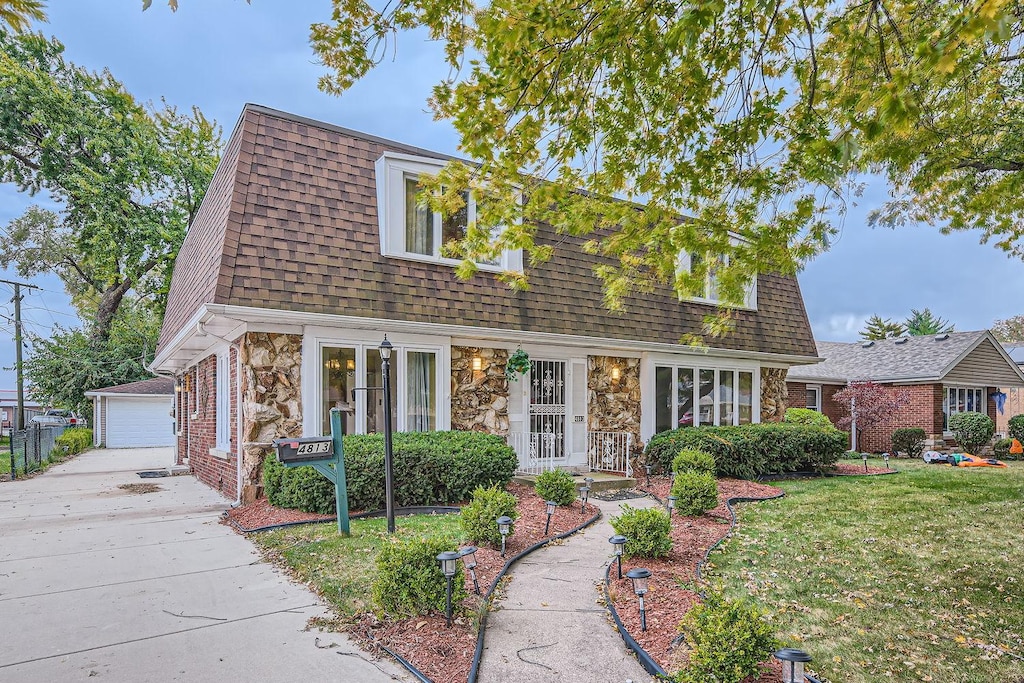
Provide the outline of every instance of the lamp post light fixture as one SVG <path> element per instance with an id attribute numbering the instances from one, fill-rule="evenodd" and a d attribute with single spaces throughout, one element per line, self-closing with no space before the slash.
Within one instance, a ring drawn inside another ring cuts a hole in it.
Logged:
<path id="1" fill-rule="evenodd" d="M 392 416 L 391 405 L 390 362 L 393 348 L 386 336 L 379 346 L 379 351 L 382 362 L 382 380 L 384 408 L 385 476 L 385 497 L 387 524 L 388 533 L 395 533 L 395 520 L 393 474 Z"/>
<path id="2" fill-rule="evenodd" d="M 812 657 L 805 652 L 794 648 L 784 648 L 775 652 L 775 658 L 782 663 L 782 677 L 783 683 L 804 683 L 804 664 L 808 662 L 812 661 Z"/>
<path id="3" fill-rule="evenodd" d="M 452 624 L 452 582 L 457 570 L 457 566 L 460 556 L 459 552 L 445 551 L 439 554 L 436 558 L 440 564 L 441 570 L 446 579 L 446 613 L 447 627 L 450 628 Z"/>
<path id="4" fill-rule="evenodd" d="M 676 501 L 677 501 L 677 497 L 671 495 L 667 497 L 667 511 L 670 517 L 674 509 Z"/>
<path id="5" fill-rule="evenodd" d="M 868 453 L 864 451 L 861 455 L 863 460 L 865 473 L 869 472 L 868 471 L 868 466 L 867 462 L 868 458 Z"/>
<path id="6" fill-rule="evenodd" d="M 591 490 L 589 486 L 585 486 L 580 488 L 581 506 L 581 515 L 585 515 L 585 506 L 587 505 L 590 491 Z"/>
<path id="7" fill-rule="evenodd" d="M 624 550 L 624 547 L 628 540 L 624 535 L 615 535 L 609 538 L 609 542 L 613 545 L 614 553 L 617 558 L 618 579 L 622 580 L 622 558 Z"/>
<path id="8" fill-rule="evenodd" d="M 513 520 L 507 516 L 502 516 L 497 518 L 496 522 L 498 526 L 501 537 L 501 557 L 505 557 L 506 545 L 506 538 L 510 532 L 510 528 Z"/>
<path id="9" fill-rule="evenodd" d="M 480 590 L 475 569 L 477 562 L 475 555 L 477 548 L 474 546 L 467 546 L 459 550 L 458 553 L 471 576 L 473 581 L 475 594 L 480 595 Z"/>
<path id="10" fill-rule="evenodd" d="M 644 603 L 644 595 L 649 591 L 649 579 L 651 575 L 650 569 L 642 568 L 635 568 L 628 571 L 626 577 L 632 580 L 634 593 L 639 597 L 639 608 L 641 619 L 641 630 L 646 632 L 646 615 Z"/>
<path id="11" fill-rule="evenodd" d="M 552 515 L 553 515 L 557 506 L 556 502 L 548 500 L 546 503 L 546 511 L 547 517 L 544 534 L 545 536 L 549 533 L 549 529 Z"/>

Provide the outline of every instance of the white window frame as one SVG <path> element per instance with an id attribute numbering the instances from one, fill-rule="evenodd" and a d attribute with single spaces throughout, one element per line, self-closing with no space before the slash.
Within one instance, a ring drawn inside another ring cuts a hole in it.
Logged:
<path id="1" fill-rule="evenodd" d="M 313 410 L 303 410 L 303 434 L 310 436 L 320 436 L 323 407 L 323 378 L 322 373 L 323 353 L 325 348 L 349 348 L 355 350 L 355 434 L 366 434 L 368 399 L 366 389 L 367 353 L 379 353 L 379 345 L 383 335 L 377 333 L 364 337 L 356 333 L 343 336 L 325 327 L 318 330 L 308 329 L 303 336 L 303 377 L 312 379 L 303 383 L 302 398 L 304 406 L 311 406 Z M 411 352 L 430 352 L 436 355 L 435 374 L 435 431 L 450 430 L 450 343 L 447 338 L 420 336 L 397 336 L 388 334 L 393 347 L 391 359 L 392 390 L 397 408 L 393 418 L 393 431 L 398 432 L 407 431 L 408 405 L 407 369 L 406 353 Z"/>
<path id="2" fill-rule="evenodd" d="M 231 411 L 230 372 L 230 350 L 226 350 L 217 354 L 215 375 L 216 389 L 215 399 L 216 403 L 216 450 L 226 453 L 231 453 L 231 424 L 230 415 Z"/>
<path id="3" fill-rule="evenodd" d="M 441 255 L 442 221 L 440 213 L 434 212 L 433 254 L 427 255 L 407 251 L 405 241 L 405 181 L 408 176 L 435 175 L 443 168 L 446 161 L 391 152 L 386 152 L 375 164 L 378 216 L 381 252 L 383 256 L 454 266 L 461 264 L 461 259 L 448 258 Z M 479 270 L 495 272 L 523 270 L 523 257 L 521 249 L 503 251 L 496 263 L 477 263 Z M 467 205 L 467 221 L 472 224 L 476 219 L 476 203 L 471 193 Z"/>
<path id="4" fill-rule="evenodd" d="M 988 399 L 985 387 L 962 385 L 943 385 L 944 435 L 951 435 L 952 433 L 948 426 L 950 418 L 956 413 L 969 411 L 952 411 L 952 404 L 949 399 L 950 391 L 965 392 L 965 405 L 966 403 L 966 392 L 976 392 L 976 398 L 980 397 L 980 401 L 976 399 L 974 412 L 980 412 L 987 415 L 987 403 Z"/>
<path id="5" fill-rule="evenodd" d="M 716 293 L 712 296 L 713 275 L 708 273 L 705 279 L 703 296 L 685 297 L 681 295 L 680 300 L 717 305 L 724 305 Z M 742 309 L 757 310 L 757 274 L 752 277 L 743 304 L 729 304 L 729 307 Z M 681 251 L 677 259 L 677 268 L 682 273 L 691 273 L 692 255 L 689 251 Z M 731 236 L 731 240 L 735 245 L 743 240 L 737 236 Z M 724 263 L 728 264 L 730 258 L 726 254 L 723 259 Z"/>
<path id="6" fill-rule="evenodd" d="M 649 370 L 642 373 L 649 378 L 651 390 L 641 393 L 651 397 L 649 407 L 644 406 L 643 410 L 651 416 L 650 424 L 645 426 L 643 437 L 648 438 L 657 431 L 657 407 L 654 403 L 657 395 L 657 368 L 668 368 L 672 369 L 671 382 L 671 416 L 670 423 L 676 428 L 680 427 L 678 411 L 678 376 L 680 370 L 689 370 L 693 373 L 694 397 L 693 419 L 690 426 L 711 425 L 718 425 L 720 417 L 720 399 L 721 383 L 720 378 L 723 373 L 733 373 L 733 404 L 732 408 L 733 424 L 739 424 L 740 415 L 739 386 L 739 373 L 749 373 L 751 377 L 751 423 L 760 423 L 760 368 L 756 365 L 740 365 L 723 362 L 719 363 L 711 362 L 697 363 L 659 358 L 649 359 Z M 713 420 L 709 423 L 701 422 L 699 416 L 699 374 L 701 370 L 714 371 L 714 387 L 709 395 L 713 398 L 712 410 Z"/>
<path id="7" fill-rule="evenodd" d="M 813 404 L 810 400 L 806 401 L 808 409 L 814 410 L 818 412 L 822 412 L 822 386 L 815 384 L 808 384 L 806 387 L 806 393 L 815 392 L 815 400 Z"/>

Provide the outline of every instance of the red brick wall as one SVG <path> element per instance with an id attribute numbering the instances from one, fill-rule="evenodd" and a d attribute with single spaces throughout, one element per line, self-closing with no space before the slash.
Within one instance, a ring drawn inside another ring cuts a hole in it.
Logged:
<path id="1" fill-rule="evenodd" d="M 179 395 L 179 411 L 181 435 L 178 440 L 178 462 L 182 463 L 186 457 L 193 473 L 199 480 L 231 499 L 236 498 L 237 488 L 237 407 L 237 352 L 232 348 L 230 352 L 230 418 L 231 449 L 227 459 L 210 454 L 216 446 L 217 384 L 217 356 L 208 356 L 186 372 L 185 389 Z"/>
<path id="2" fill-rule="evenodd" d="M 799 382 L 794 382 L 786 381 L 787 393 L 787 397 L 786 408 L 801 408 L 806 407 L 807 403 L 806 384 Z"/>

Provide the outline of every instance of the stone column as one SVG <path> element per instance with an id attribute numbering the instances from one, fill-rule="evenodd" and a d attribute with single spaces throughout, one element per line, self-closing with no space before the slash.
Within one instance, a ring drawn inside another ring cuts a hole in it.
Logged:
<path id="1" fill-rule="evenodd" d="M 627 432 L 633 434 L 631 460 L 636 469 L 635 457 L 642 453 L 643 447 L 640 436 L 641 400 L 640 375 L 640 361 L 636 358 L 601 356 L 588 356 L 588 366 L 587 427 L 589 432 Z M 616 368 L 619 375 L 617 380 L 613 378 Z"/>
<path id="2" fill-rule="evenodd" d="M 451 426 L 453 430 L 476 431 L 507 436 L 510 426 L 508 412 L 509 383 L 505 374 L 508 352 L 503 349 L 453 346 L 451 352 Z M 473 361 L 476 357 L 480 359 L 480 370 L 473 370 Z"/>
<path id="3" fill-rule="evenodd" d="M 781 422 L 784 417 L 788 397 L 786 385 L 786 377 L 789 370 L 782 368 L 772 368 L 762 367 L 761 372 L 760 409 L 760 418 L 762 422 Z"/>
<path id="4" fill-rule="evenodd" d="M 242 502 L 249 503 L 262 495 L 262 463 L 267 453 L 271 451 L 273 439 L 302 435 L 301 374 L 301 356 L 302 336 L 272 333 L 247 333 L 241 341 L 243 438 L 242 451 Z"/>

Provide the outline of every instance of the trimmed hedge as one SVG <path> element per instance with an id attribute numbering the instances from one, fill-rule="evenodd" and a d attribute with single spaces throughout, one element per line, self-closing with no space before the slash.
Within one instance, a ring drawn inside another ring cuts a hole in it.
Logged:
<path id="1" fill-rule="evenodd" d="M 987 414 L 971 411 L 952 414 L 949 419 L 949 428 L 961 448 L 968 453 L 975 454 L 993 438 L 995 426 L 993 421 Z"/>
<path id="2" fill-rule="evenodd" d="M 371 585 L 371 598 L 376 609 L 383 614 L 398 618 L 411 617 L 439 612 L 443 614 L 446 606 L 446 579 L 440 571 L 436 557 L 440 552 L 457 550 L 457 542 L 451 538 L 432 538 L 414 537 L 395 539 L 382 545 L 376 559 L 377 575 Z M 468 595 L 463 577 L 462 562 L 457 562 L 456 573 L 452 580 L 453 592 L 452 599 L 453 609 L 461 611 L 460 605 Z"/>
<path id="3" fill-rule="evenodd" d="M 610 523 L 614 530 L 628 539 L 624 549 L 625 556 L 630 558 L 635 557 L 656 558 L 665 556 L 670 552 L 672 547 L 670 518 L 662 508 L 634 508 L 625 503 L 620 506 L 623 514 L 611 518 Z"/>
<path id="4" fill-rule="evenodd" d="M 761 423 L 736 426 L 711 426 L 689 427 L 658 433 L 651 438 L 645 452 L 649 462 L 657 462 L 666 472 L 676 455 L 683 449 L 701 450 L 710 454 L 715 458 L 717 476 L 753 479 L 760 475 L 785 472 L 822 470 L 833 466 L 848 447 L 847 433 L 834 429 L 806 425 L 779 423 Z"/>
<path id="5" fill-rule="evenodd" d="M 671 489 L 671 495 L 676 497 L 675 506 L 677 513 L 682 516 L 693 517 L 700 516 L 718 506 L 718 495 L 717 482 L 711 473 L 697 471 L 681 471 L 676 474 Z"/>
<path id="6" fill-rule="evenodd" d="M 677 474 L 688 472 L 707 473 L 713 477 L 716 471 L 716 463 L 714 457 L 704 451 L 685 449 L 677 454 L 673 460 L 672 465 L 672 473 Z"/>
<path id="7" fill-rule="evenodd" d="M 799 424 L 816 426 L 830 428 L 834 426 L 828 417 L 822 413 L 813 409 L 803 408 L 788 408 L 785 412 L 783 422 L 790 424 Z"/>
<path id="8" fill-rule="evenodd" d="M 566 470 L 557 469 L 544 471 L 536 478 L 534 489 L 537 495 L 547 501 L 552 501 L 561 506 L 570 505 L 576 498 L 576 487 L 572 475 Z"/>
<path id="9" fill-rule="evenodd" d="M 518 464 L 517 455 L 500 436 L 471 432 L 448 431 L 442 432 L 397 433 L 392 436 L 395 506 L 440 505 L 456 504 L 468 500 L 477 487 L 508 484 Z M 353 510 L 377 510 L 385 507 L 384 476 L 384 440 L 382 434 L 345 436 L 343 442 L 349 508 Z M 277 506 L 327 514 L 334 514 L 334 485 L 310 467 L 286 469 L 271 452 L 264 461 L 263 474 L 265 492 L 270 502 Z"/>
<path id="10" fill-rule="evenodd" d="M 480 487 L 475 490 L 471 502 L 463 507 L 460 514 L 460 522 L 463 532 L 470 541 L 478 543 L 486 543 L 497 546 L 502 542 L 496 519 L 502 516 L 507 516 L 514 520 L 520 515 L 516 509 L 517 499 L 513 495 L 496 485 L 489 488 Z M 510 535 L 514 535 L 514 523 L 510 528 Z"/>
<path id="11" fill-rule="evenodd" d="M 900 428 L 893 431 L 891 438 L 891 444 L 894 455 L 902 452 L 915 459 L 920 457 L 924 450 L 926 435 L 924 428 Z"/>
<path id="12" fill-rule="evenodd" d="M 60 435 L 55 438 L 55 447 L 49 459 L 53 460 L 55 455 L 58 457 L 65 457 L 83 452 L 92 446 L 93 442 L 93 429 L 76 427 L 67 429 Z"/>

